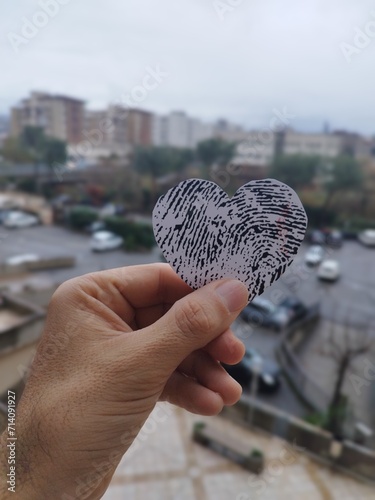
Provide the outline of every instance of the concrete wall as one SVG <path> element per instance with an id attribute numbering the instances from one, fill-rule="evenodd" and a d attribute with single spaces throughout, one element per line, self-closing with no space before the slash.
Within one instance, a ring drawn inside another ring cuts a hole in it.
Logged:
<path id="1" fill-rule="evenodd" d="M 223 409 L 222 415 L 244 426 L 254 426 L 268 433 L 278 436 L 299 447 L 301 451 L 307 453 L 318 460 L 358 479 L 375 482 L 375 452 L 351 442 L 345 440 L 341 445 L 341 452 L 338 457 L 332 456 L 331 449 L 335 441 L 331 433 L 298 419 L 287 413 L 243 395 L 240 401 L 233 407 Z"/>
<path id="2" fill-rule="evenodd" d="M 21 275 L 26 274 L 31 271 L 43 270 L 48 269 L 69 268 L 74 267 L 75 263 L 75 258 L 68 256 L 66 257 L 59 257 L 43 258 L 39 260 L 34 262 L 30 262 L 18 265 L 11 266 L 4 264 L 0 264 L 0 276 L 4 277 L 11 276 L 17 276 Z"/>

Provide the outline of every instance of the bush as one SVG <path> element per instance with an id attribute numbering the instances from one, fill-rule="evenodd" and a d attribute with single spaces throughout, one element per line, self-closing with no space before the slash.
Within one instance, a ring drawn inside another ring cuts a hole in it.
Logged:
<path id="1" fill-rule="evenodd" d="M 120 217 L 112 216 L 104 219 L 107 228 L 124 239 L 126 250 L 130 251 L 143 250 L 150 250 L 154 247 L 155 243 L 152 227 L 147 225 L 128 221 Z"/>
<path id="2" fill-rule="evenodd" d="M 358 233 L 367 229 L 375 229 L 375 220 L 368 219 L 360 217 L 353 217 L 347 220 L 343 220 L 341 225 L 345 230 Z"/>
<path id="3" fill-rule="evenodd" d="M 98 219 L 98 214 L 96 210 L 89 207 L 85 207 L 75 207 L 70 210 L 68 218 L 70 224 L 73 228 L 78 229 L 83 229 Z"/>
<path id="4" fill-rule="evenodd" d="M 336 215 L 333 211 L 325 209 L 324 207 L 319 207 L 306 205 L 304 206 L 308 219 L 310 228 L 320 228 L 327 227 L 331 226 L 335 224 Z"/>

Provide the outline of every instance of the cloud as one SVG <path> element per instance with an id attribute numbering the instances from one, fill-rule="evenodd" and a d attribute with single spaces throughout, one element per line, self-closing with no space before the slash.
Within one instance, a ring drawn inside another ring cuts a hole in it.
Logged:
<path id="1" fill-rule="evenodd" d="M 4 112 L 32 89 L 69 93 L 84 98 L 91 107 L 104 106 L 108 101 L 118 99 L 122 92 L 129 91 L 142 77 L 147 66 L 159 63 L 170 75 L 143 105 L 148 108 L 163 111 L 182 109 L 208 120 L 223 116 L 250 126 L 267 122 L 273 107 L 287 106 L 305 123 L 310 121 L 314 127 L 325 119 L 331 120 L 334 126 L 356 129 L 369 133 L 374 132 L 373 119 L 368 110 L 373 98 L 375 39 L 348 64 L 339 48 L 342 42 L 352 43 L 356 26 L 362 27 L 369 21 L 374 2 L 363 0 L 357 4 L 348 0 L 313 0 L 309 2 L 270 0 L 266 2 L 245 0 L 220 20 L 210 0 L 188 0 L 156 2 L 152 0 L 105 0 L 72 0 L 60 10 L 18 54 L 14 53 L 7 37 L 9 32 L 20 32 L 23 16 L 30 18 L 40 7 L 35 0 L 20 0 L 15 8 L 9 1 L 2 6 L 1 32 L 2 90 L 0 97 L 0 112 Z"/>

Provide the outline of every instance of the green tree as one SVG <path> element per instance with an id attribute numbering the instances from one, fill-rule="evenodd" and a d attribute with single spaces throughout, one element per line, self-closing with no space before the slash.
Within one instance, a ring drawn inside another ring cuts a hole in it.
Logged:
<path id="1" fill-rule="evenodd" d="M 50 168 L 51 174 L 56 163 L 64 164 L 66 162 L 67 158 L 66 143 L 58 139 L 45 137 L 41 147 L 41 152 L 42 161 Z"/>
<path id="2" fill-rule="evenodd" d="M 10 137 L 4 141 L 3 147 L 1 151 L 2 156 L 7 160 L 13 163 L 25 163 L 35 161 L 29 150 L 22 146 L 17 138 Z"/>
<path id="3" fill-rule="evenodd" d="M 214 165 L 214 164 L 223 165 L 227 163 L 232 159 L 234 154 L 235 144 L 223 140 L 218 138 L 213 138 L 200 142 L 197 146 L 197 151 L 196 149 L 197 158 L 208 168 Z"/>
<path id="4" fill-rule="evenodd" d="M 329 206 L 335 194 L 341 191 L 358 190 L 362 187 L 363 181 L 363 172 L 358 162 L 352 157 L 345 154 L 334 159 L 331 165 L 327 169 L 327 180 L 325 184 L 326 192 L 325 207 Z"/>
<path id="5" fill-rule="evenodd" d="M 270 176 L 296 189 L 309 185 L 313 180 L 317 173 L 317 168 L 319 164 L 319 160 L 316 156 L 298 155 L 279 155 L 281 156 L 276 156 L 271 167 Z"/>
<path id="6" fill-rule="evenodd" d="M 67 158 L 66 146 L 65 142 L 55 138 L 46 136 L 42 127 L 26 126 L 23 130 L 19 138 L 12 138 L 7 141 L 3 150 L 4 157 L 12 161 L 17 162 L 29 161 L 34 163 L 34 176 L 37 189 L 39 191 L 39 165 L 43 163 L 50 167 L 51 172 L 55 163 L 65 163 Z"/>

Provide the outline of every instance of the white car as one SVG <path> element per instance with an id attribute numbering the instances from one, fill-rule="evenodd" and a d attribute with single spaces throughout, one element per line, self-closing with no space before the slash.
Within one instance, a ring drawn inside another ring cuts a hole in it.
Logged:
<path id="1" fill-rule="evenodd" d="M 8 266 L 16 266 L 32 262 L 36 262 L 40 259 L 38 255 L 34 254 L 21 254 L 14 256 L 10 257 L 5 260 L 5 264 Z"/>
<path id="2" fill-rule="evenodd" d="M 22 212 L 10 212 L 5 219 L 3 223 L 5 227 L 10 228 L 22 228 L 34 226 L 39 224 L 39 220 L 38 217 Z"/>
<path id="3" fill-rule="evenodd" d="M 320 264 L 323 258 L 324 254 L 324 250 L 322 246 L 318 245 L 314 245 L 310 247 L 305 256 L 305 260 L 306 264 L 313 266 Z"/>
<path id="4" fill-rule="evenodd" d="M 320 280 L 331 281 L 336 281 L 339 279 L 340 275 L 340 268 L 339 263 L 335 260 L 331 259 L 333 260 L 326 260 L 321 263 L 319 267 L 317 275 Z"/>
<path id="5" fill-rule="evenodd" d="M 94 233 L 91 239 L 90 247 L 92 251 L 98 251 L 96 252 L 112 250 L 120 248 L 123 244 L 123 239 L 119 236 L 109 231 L 99 231 Z"/>
<path id="6" fill-rule="evenodd" d="M 358 238 L 361 243 L 367 246 L 371 247 L 375 247 L 375 230 L 369 229 L 368 229 L 359 234 Z"/>

